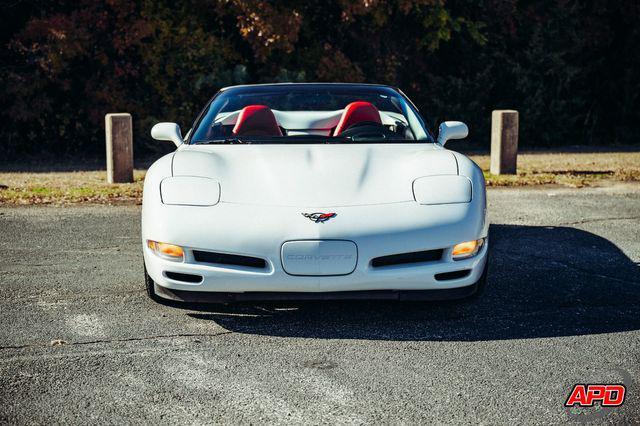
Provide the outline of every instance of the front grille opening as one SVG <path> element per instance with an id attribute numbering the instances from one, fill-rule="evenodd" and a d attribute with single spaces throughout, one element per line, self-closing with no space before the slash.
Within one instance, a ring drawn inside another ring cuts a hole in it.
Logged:
<path id="1" fill-rule="evenodd" d="M 223 253 L 203 251 L 193 250 L 194 259 L 198 262 L 226 265 L 242 266 L 245 267 L 260 269 L 264 269 L 267 265 L 265 260 L 260 258 Z"/>
<path id="2" fill-rule="evenodd" d="M 165 276 L 173 280 L 185 282 L 190 283 L 198 283 L 202 281 L 203 277 L 199 275 L 191 274 L 179 273 L 175 272 L 165 271 Z"/>
<path id="3" fill-rule="evenodd" d="M 443 273 L 440 273 L 435 275 L 435 279 L 438 281 L 444 281 L 458 279 L 466 277 L 471 273 L 471 270 L 461 270 L 457 271 Z"/>
<path id="4" fill-rule="evenodd" d="M 432 250 L 413 252 L 397 254 L 379 257 L 372 259 L 371 264 L 372 267 L 381 267 L 405 264 L 418 263 L 441 260 L 444 249 L 435 249 L 437 250 Z"/>

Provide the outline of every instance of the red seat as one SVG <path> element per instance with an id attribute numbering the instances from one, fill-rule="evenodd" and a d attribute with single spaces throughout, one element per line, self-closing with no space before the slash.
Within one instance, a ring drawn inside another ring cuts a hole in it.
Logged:
<path id="1" fill-rule="evenodd" d="M 344 131 L 355 124 L 363 122 L 372 122 L 382 124 L 381 118 L 378 110 L 372 103 L 363 101 L 358 101 L 348 104 L 345 108 L 338 124 L 332 136 L 339 136 Z"/>
<path id="2" fill-rule="evenodd" d="M 273 113 L 270 108 L 264 105 L 250 105 L 243 108 L 239 114 L 235 125 L 231 133 L 236 136 L 283 136 L 281 130 Z"/>

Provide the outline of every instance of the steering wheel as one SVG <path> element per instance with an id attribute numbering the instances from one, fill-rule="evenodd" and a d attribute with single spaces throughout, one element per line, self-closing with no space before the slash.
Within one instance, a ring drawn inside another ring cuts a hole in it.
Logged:
<path id="1" fill-rule="evenodd" d="M 338 135 L 340 137 L 350 138 L 355 141 L 365 140 L 388 139 L 396 139 L 401 136 L 390 130 L 383 125 L 379 123 L 368 121 L 364 121 L 354 124 Z"/>

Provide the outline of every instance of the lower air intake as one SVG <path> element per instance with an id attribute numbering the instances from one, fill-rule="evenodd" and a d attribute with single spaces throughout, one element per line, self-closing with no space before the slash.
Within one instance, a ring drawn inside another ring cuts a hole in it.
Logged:
<path id="1" fill-rule="evenodd" d="M 397 254 L 379 257 L 372 259 L 371 264 L 372 267 L 382 267 L 406 264 L 418 263 L 441 260 L 444 249 L 437 249 L 435 250 L 430 250 Z"/>
<path id="2" fill-rule="evenodd" d="M 224 265 L 240 266 L 245 267 L 260 269 L 266 268 L 266 261 L 263 259 L 254 257 L 230 254 L 225 253 L 202 251 L 194 250 L 193 252 L 194 258 L 197 262 Z"/>
<path id="3" fill-rule="evenodd" d="M 471 270 L 458 270 L 460 271 L 449 272 L 436 274 L 434 278 L 438 281 L 444 281 L 458 279 L 467 277 L 471 272 Z"/>
<path id="4" fill-rule="evenodd" d="M 198 283 L 202 281 L 202 276 L 193 274 L 178 273 L 176 272 L 165 271 L 165 276 L 170 279 L 177 281 L 180 281 L 190 283 Z"/>

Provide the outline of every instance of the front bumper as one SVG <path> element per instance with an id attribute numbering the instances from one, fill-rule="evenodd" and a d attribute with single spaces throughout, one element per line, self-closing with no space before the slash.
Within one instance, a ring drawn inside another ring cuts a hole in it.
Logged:
<path id="1" fill-rule="evenodd" d="M 186 261 L 181 264 L 160 258 L 145 247 L 145 263 L 149 275 L 158 286 L 180 292 L 219 292 L 232 293 L 255 292 L 265 293 L 276 292 L 281 293 L 302 292 L 319 293 L 365 291 L 432 290 L 452 289 L 469 286 L 477 282 L 483 273 L 487 258 L 488 240 L 474 258 L 457 261 L 451 259 L 450 250 L 445 250 L 441 260 L 421 263 L 389 266 L 375 268 L 361 258 L 355 270 L 348 275 L 334 276 L 295 276 L 287 274 L 278 260 L 267 259 L 267 267 L 261 270 L 230 266 L 214 266 L 195 263 L 187 248 Z M 190 283 L 170 278 L 172 274 L 187 274 L 203 278 L 198 282 Z M 451 279 L 437 279 L 436 275 L 459 271 L 468 271 L 465 277 Z"/>
<path id="2" fill-rule="evenodd" d="M 486 237 L 488 228 L 484 198 L 476 198 L 469 203 L 446 205 L 423 206 L 413 202 L 371 206 L 355 206 L 330 209 L 338 215 L 326 223 L 314 223 L 301 215 L 301 211 L 323 211 L 322 207 L 303 209 L 285 206 L 264 208 L 222 202 L 214 207 L 197 208 L 157 205 L 150 209 L 143 206 L 142 236 L 145 264 L 149 275 L 158 287 L 179 292 L 256 293 L 314 293 L 445 290 L 471 286 L 481 278 L 486 263 L 489 244 L 488 239 L 478 254 L 472 258 L 456 261 L 452 259 L 451 250 L 456 243 Z M 357 247 L 357 260 L 355 269 L 346 275 L 328 276 L 290 276 L 283 268 L 281 257 L 284 242 L 297 240 L 351 240 Z M 198 263 L 194 260 L 193 249 L 257 257 L 265 260 L 267 266 L 262 269 Z M 379 267 L 372 267 L 372 259 L 380 256 L 436 249 L 444 249 L 441 259 L 427 262 Z M 185 250 L 185 262 L 174 262 L 158 257 L 146 245 L 147 239 L 181 245 Z M 192 283 L 171 279 L 166 272 L 197 275 L 202 278 Z M 467 276 L 443 280 L 436 279 L 436 274 L 468 270 Z"/>

